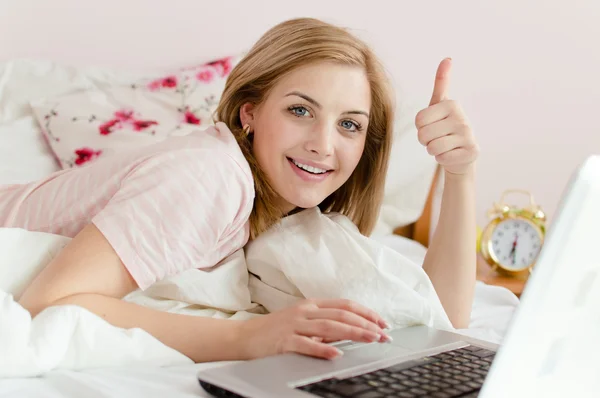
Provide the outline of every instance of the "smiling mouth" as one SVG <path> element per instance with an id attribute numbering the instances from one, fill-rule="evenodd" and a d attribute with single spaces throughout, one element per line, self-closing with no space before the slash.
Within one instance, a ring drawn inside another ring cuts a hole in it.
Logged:
<path id="1" fill-rule="evenodd" d="M 323 169 L 303 164 L 291 158 L 286 158 L 299 169 L 313 175 L 324 175 L 334 170 L 328 169 Z"/>

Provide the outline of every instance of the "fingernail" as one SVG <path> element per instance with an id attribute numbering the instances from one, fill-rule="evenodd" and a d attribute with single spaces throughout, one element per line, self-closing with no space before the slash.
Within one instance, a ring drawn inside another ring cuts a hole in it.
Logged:
<path id="1" fill-rule="evenodd" d="M 341 350 L 337 348 L 336 349 L 338 356 L 343 356 L 344 354 L 345 353 Z"/>
<path id="2" fill-rule="evenodd" d="M 383 324 L 385 329 L 389 329 L 391 328 L 390 324 L 386 321 L 384 319 Z"/>
<path id="3" fill-rule="evenodd" d="M 382 334 L 380 339 L 379 341 L 380 343 L 384 343 L 393 341 L 394 340 L 390 336 L 386 334 Z"/>

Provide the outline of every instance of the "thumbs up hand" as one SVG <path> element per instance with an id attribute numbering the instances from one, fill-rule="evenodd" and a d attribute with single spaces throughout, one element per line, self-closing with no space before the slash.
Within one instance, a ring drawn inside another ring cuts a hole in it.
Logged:
<path id="1" fill-rule="evenodd" d="M 432 95 L 429 106 L 417 113 L 415 120 L 419 141 L 444 169 L 448 173 L 456 175 L 463 175 L 472 172 L 474 165 L 479 153 L 479 149 L 466 116 L 458 103 L 454 100 L 449 99 L 449 79 L 452 62 L 450 58 L 445 58 L 438 66 Z"/>

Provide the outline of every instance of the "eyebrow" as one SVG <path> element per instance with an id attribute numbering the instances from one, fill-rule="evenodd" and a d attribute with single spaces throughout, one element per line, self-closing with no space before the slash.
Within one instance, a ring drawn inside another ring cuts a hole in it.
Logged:
<path id="1" fill-rule="evenodd" d="M 297 91 L 293 91 L 285 95 L 285 97 L 290 96 L 297 96 L 304 99 L 305 100 L 313 105 L 319 109 L 322 109 L 322 105 L 314 99 L 303 93 Z M 360 114 L 365 116 L 369 119 L 369 113 L 364 111 L 358 110 L 353 110 L 349 111 L 343 112 L 343 114 Z"/>

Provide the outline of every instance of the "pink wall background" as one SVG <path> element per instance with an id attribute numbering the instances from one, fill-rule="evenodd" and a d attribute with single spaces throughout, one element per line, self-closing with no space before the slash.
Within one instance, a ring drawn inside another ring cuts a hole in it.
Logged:
<path id="1" fill-rule="evenodd" d="M 300 16 L 313 16 L 350 27 L 371 43 L 383 59 L 397 87 L 403 90 L 402 97 L 421 108 L 427 105 L 437 64 L 446 55 L 454 58 L 452 96 L 461 102 L 471 120 L 482 149 L 479 165 L 477 202 L 479 224 L 486 222 L 485 212 L 506 188 L 529 189 L 551 218 L 570 173 L 588 154 L 600 153 L 600 23 L 600 3 L 596 0 L 512 0 L 494 1 L 462 0 L 452 1 L 339 1 L 309 0 L 294 2 L 270 0 L 207 2 L 195 0 L 0 0 L 0 60 L 18 57 L 51 59 L 70 64 L 104 66 L 144 70 L 186 65 L 247 49 L 265 30 L 284 19 Z"/>

